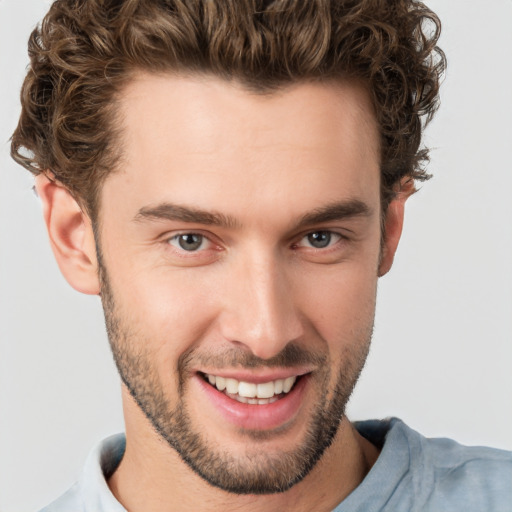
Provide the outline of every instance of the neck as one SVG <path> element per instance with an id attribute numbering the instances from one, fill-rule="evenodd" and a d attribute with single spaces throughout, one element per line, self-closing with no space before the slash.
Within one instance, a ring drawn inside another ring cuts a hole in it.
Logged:
<path id="1" fill-rule="evenodd" d="M 147 423 L 146 419 L 138 409 L 127 415 L 126 430 L 126 452 L 119 466 L 108 482 L 109 487 L 116 498 L 126 509 L 135 512 L 157 512 L 179 510 L 185 512 L 200 510 L 206 512 L 220 510 L 243 510 L 249 512 L 330 511 L 360 484 L 378 457 L 378 450 L 360 435 L 345 417 L 342 422 L 333 442 L 313 469 L 304 479 L 286 492 L 266 495 L 241 495 L 233 494 L 211 486 L 186 465 L 175 451 L 150 428 L 141 428 L 140 422 Z"/>

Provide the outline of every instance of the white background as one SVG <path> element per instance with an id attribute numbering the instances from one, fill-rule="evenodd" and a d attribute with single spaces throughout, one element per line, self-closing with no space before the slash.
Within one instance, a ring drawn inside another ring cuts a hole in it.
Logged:
<path id="1" fill-rule="evenodd" d="M 510 152 L 512 144 L 512 1 L 481 2 L 462 0 L 426 1 L 440 16 L 445 27 L 441 43 L 449 58 L 449 69 L 442 93 L 442 108 L 427 134 L 426 143 L 433 147 L 430 171 L 436 176 L 409 202 L 404 234 L 393 271 L 381 281 L 373 347 L 370 358 L 349 408 L 352 420 L 396 415 L 427 436 L 450 436 L 466 444 L 483 444 L 512 449 L 512 169 Z M 32 177 L 10 160 L 8 140 L 16 124 L 19 111 L 18 93 L 27 62 L 26 41 L 31 29 L 47 10 L 49 0 L 0 0 L 0 512 L 18 512 L 38 509 L 64 491 L 77 478 L 90 447 L 101 438 L 123 429 L 118 381 L 107 345 L 99 299 L 75 293 L 60 275 L 49 248 L 38 202 L 31 191 Z"/>

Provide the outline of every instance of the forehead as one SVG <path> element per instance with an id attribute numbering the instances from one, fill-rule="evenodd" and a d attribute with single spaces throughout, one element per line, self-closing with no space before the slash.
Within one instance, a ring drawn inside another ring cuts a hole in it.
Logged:
<path id="1" fill-rule="evenodd" d="M 361 195 L 372 195 L 367 200 L 378 201 L 379 181 L 379 138 L 377 125 L 368 93 L 361 85 L 349 82 L 331 83 L 301 83 L 266 94 L 255 94 L 237 84 L 211 77 L 192 77 L 141 74 L 122 91 L 119 101 L 123 157 L 120 172 L 113 173 L 105 182 L 102 198 L 103 206 L 107 207 L 117 193 L 123 196 L 125 205 L 137 208 L 166 201 L 203 208 L 208 206 L 219 211 L 240 209 L 256 203 L 262 211 L 286 203 L 292 210 L 319 206 L 318 201 L 331 202 L 344 198 L 359 199 Z"/>

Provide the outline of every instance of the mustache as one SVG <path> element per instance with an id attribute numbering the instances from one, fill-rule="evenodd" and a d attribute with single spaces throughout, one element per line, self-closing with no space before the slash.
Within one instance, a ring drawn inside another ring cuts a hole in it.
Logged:
<path id="1" fill-rule="evenodd" d="M 180 370 L 185 371 L 193 365 L 195 366 L 199 365 L 214 369 L 222 369 L 227 367 L 236 368 L 248 368 L 252 369 L 263 368 L 292 367 L 304 365 L 324 366 L 327 362 L 327 355 L 321 354 L 305 349 L 296 344 L 290 343 L 279 353 L 271 358 L 267 359 L 260 358 L 246 349 L 235 347 L 228 349 L 224 349 L 219 352 L 198 352 L 197 349 L 192 349 L 182 354 L 179 359 L 178 366 Z"/>

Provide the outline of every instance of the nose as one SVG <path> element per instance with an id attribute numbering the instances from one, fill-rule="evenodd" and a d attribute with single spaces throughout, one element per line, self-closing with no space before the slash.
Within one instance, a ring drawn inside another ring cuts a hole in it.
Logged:
<path id="1" fill-rule="evenodd" d="M 300 312 L 296 306 L 293 279 L 276 257 L 255 257 L 240 263 L 236 269 L 231 268 L 229 281 L 224 288 L 224 309 L 222 313 L 221 328 L 223 338 L 233 343 L 242 344 L 259 358 L 268 359 L 280 353 L 288 343 L 303 336 L 303 328 Z"/>

